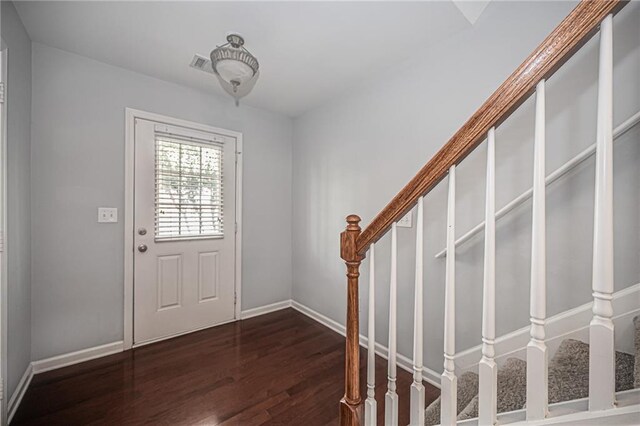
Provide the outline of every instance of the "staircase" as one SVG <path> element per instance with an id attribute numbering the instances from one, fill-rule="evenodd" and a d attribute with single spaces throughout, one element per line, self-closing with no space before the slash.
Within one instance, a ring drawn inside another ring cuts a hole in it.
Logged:
<path id="1" fill-rule="evenodd" d="M 587 398 L 589 391 L 589 344 L 573 339 L 567 339 L 562 342 L 549 364 L 548 377 L 548 403 L 553 404 Z M 508 358 L 504 365 L 497 371 L 497 414 L 525 409 L 526 401 L 526 361 L 518 358 Z M 636 317 L 634 320 L 636 356 L 617 351 L 615 357 L 616 393 L 640 387 L 640 317 Z M 462 374 L 458 379 L 457 400 L 457 421 L 473 419 L 478 417 L 478 391 L 479 379 L 478 374 L 469 371 Z M 425 412 L 425 426 L 440 424 L 441 402 L 439 397 L 428 406 Z"/>
<path id="2" fill-rule="evenodd" d="M 369 269 L 368 336 L 375 336 L 375 247 L 381 238 L 390 233 L 389 325 L 387 393 L 384 402 L 384 425 L 398 426 L 398 396 L 396 390 L 397 352 L 396 348 L 398 253 L 397 223 L 412 209 L 416 212 L 413 359 L 413 381 L 410 391 L 410 425 L 497 424 L 517 423 L 538 424 L 640 424 L 640 401 L 638 356 L 640 319 L 635 319 L 635 356 L 616 351 L 613 301 L 613 139 L 639 122 L 640 112 L 613 130 L 613 38 L 614 16 L 627 2 L 616 0 L 583 0 L 514 72 L 372 221 L 363 231 L 358 215 L 347 216 L 347 227 L 340 237 L 341 255 L 347 266 L 347 299 L 345 393 L 340 403 L 340 425 L 377 425 L 375 392 L 375 338 L 368 338 L 367 381 L 366 400 L 360 392 L 359 371 L 359 279 L 361 262 L 368 257 Z M 596 172 L 593 235 L 593 301 L 587 342 L 566 338 L 552 356 L 548 347 L 546 304 L 546 185 L 594 153 Z M 545 101 L 546 81 L 597 32 L 599 36 L 599 64 L 596 143 L 547 177 L 545 168 Z M 530 299 L 530 332 L 523 359 L 514 357 L 501 364 L 496 356 L 495 255 L 496 251 L 496 220 L 530 197 L 532 201 L 531 279 L 528 287 Z M 445 257 L 444 304 L 444 367 L 440 382 L 441 396 L 426 408 L 423 380 L 423 301 L 424 197 L 445 179 L 448 187 L 446 249 L 436 257 Z M 455 323 L 455 284 L 456 246 L 484 230 L 484 253 L 482 347 L 476 372 L 456 372 Z M 533 188 L 496 212 L 495 199 L 495 158 L 496 130 L 531 94 L 535 94 L 535 111 Z M 485 222 L 456 239 L 456 166 L 485 140 L 487 145 Z"/>

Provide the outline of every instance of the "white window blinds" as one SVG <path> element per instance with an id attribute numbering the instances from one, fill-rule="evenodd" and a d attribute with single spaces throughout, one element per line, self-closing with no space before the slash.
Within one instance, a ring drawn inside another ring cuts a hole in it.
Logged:
<path id="1" fill-rule="evenodd" d="M 155 142 L 155 240 L 172 239 L 185 239 L 203 237 L 222 237 L 224 220 L 223 215 L 223 186 L 222 177 L 223 147 L 213 142 L 201 142 L 190 139 L 156 133 Z"/>

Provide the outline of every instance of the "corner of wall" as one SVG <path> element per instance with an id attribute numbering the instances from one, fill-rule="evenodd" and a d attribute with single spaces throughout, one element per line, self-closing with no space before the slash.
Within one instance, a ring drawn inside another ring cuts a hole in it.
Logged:
<path id="1" fill-rule="evenodd" d="M 20 383 L 31 362 L 31 203 L 31 128 L 32 42 L 12 1 L 2 1 L 2 38 L 8 50 L 7 67 L 7 96 L 6 100 L 7 114 L 7 172 L 5 213 L 7 222 L 6 248 L 7 300 L 6 327 L 7 357 L 6 372 L 7 396 L 14 394 L 20 387 Z"/>

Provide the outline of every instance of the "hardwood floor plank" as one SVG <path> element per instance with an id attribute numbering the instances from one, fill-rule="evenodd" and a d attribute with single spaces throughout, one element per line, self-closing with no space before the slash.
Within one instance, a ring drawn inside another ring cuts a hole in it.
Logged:
<path id="1" fill-rule="evenodd" d="M 193 333 L 80 364 L 36 375 L 33 380 L 11 425 L 243 425 L 303 425 L 308 426 L 338 424 L 338 402 L 344 392 L 344 337 L 292 309 L 281 311 Z M 400 424 L 408 424 L 409 387 L 412 379 L 409 373 L 398 370 L 398 393 L 400 397 Z M 377 357 L 376 372 L 379 419 L 383 419 L 383 405 L 386 382 L 386 361 Z M 366 350 L 361 353 L 361 379 L 363 396 L 366 388 Z M 426 383 L 427 402 L 435 400 L 440 390 Z"/>

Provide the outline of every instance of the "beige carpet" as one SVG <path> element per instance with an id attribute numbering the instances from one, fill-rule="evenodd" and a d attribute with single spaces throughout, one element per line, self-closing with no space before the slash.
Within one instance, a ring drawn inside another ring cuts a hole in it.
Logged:
<path id="1" fill-rule="evenodd" d="M 549 403 L 555 403 L 587 397 L 589 384 L 589 344 L 577 340 L 566 339 L 561 344 L 549 364 L 548 381 Z M 523 409 L 526 403 L 526 362 L 520 359 L 511 358 L 498 370 L 497 409 L 498 413 Z M 635 356 L 616 351 L 616 392 L 640 387 L 640 316 L 634 318 L 635 334 Z M 478 376 L 474 373 L 466 372 L 458 380 L 458 421 L 478 417 Z M 425 409 L 425 425 L 440 424 L 440 397 Z"/>
<path id="2" fill-rule="evenodd" d="M 461 413 L 462 411 L 478 393 L 478 385 L 479 381 L 477 373 L 467 372 L 458 377 L 457 390 L 457 414 Z M 440 424 L 441 402 L 440 396 L 429 405 L 425 411 L 425 425 L 428 426 Z"/>

